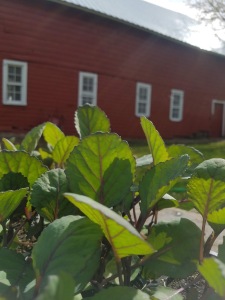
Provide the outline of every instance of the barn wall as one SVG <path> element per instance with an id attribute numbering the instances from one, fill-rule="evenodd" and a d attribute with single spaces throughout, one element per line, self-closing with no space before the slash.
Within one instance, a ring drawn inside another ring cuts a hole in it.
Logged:
<path id="1" fill-rule="evenodd" d="M 109 117 L 112 125 L 112 130 L 127 138 L 142 138 L 143 134 L 140 125 L 139 118 L 135 116 L 135 96 L 136 82 L 143 82 L 152 84 L 152 93 L 151 114 L 150 118 L 164 138 L 190 136 L 200 131 L 212 132 L 211 123 L 211 99 L 225 100 L 225 58 L 212 54 L 147 33 L 123 24 L 68 7 L 43 0 L 0 0 L 0 63 L 4 59 L 14 59 L 28 62 L 28 105 L 24 107 L 7 106 L 0 104 L 0 130 L 27 130 L 44 121 L 57 119 L 63 130 L 69 134 L 75 133 L 73 122 L 74 111 L 77 107 L 78 83 L 78 77 L 79 71 L 93 72 L 98 74 L 98 104 L 106 113 Z M 179 89 L 184 90 L 184 117 L 182 122 L 173 122 L 169 120 L 170 89 Z M 2 82 L 2 75 L 0 71 L 0 82 Z M 0 83 L 0 95 L 2 94 Z"/>

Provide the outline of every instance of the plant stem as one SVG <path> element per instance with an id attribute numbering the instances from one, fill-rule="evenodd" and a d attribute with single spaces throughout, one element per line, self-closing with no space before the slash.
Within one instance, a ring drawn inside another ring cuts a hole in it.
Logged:
<path id="1" fill-rule="evenodd" d="M 203 220 L 202 226 L 201 237 L 200 242 L 199 257 L 199 263 L 202 264 L 204 257 L 204 237 L 205 233 L 206 219 L 204 215 Z"/>
<path id="2" fill-rule="evenodd" d="M 122 286 L 124 285 L 123 278 L 123 274 L 121 260 L 119 259 L 117 260 L 116 261 L 117 269 L 119 281 L 120 285 Z"/>
<path id="3" fill-rule="evenodd" d="M 6 226 L 6 222 L 5 221 L 1 223 L 3 230 L 3 241 L 2 245 L 3 247 L 7 247 L 7 233 Z"/>
<path id="4" fill-rule="evenodd" d="M 124 272 L 124 285 L 129 286 L 130 284 L 131 268 L 131 257 L 126 257 L 122 259 L 122 263 Z"/>
<path id="5" fill-rule="evenodd" d="M 221 232 L 217 233 L 213 231 L 210 235 L 205 243 L 204 250 L 204 256 L 209 256 L 211 249 L 215 241 Z"/>
<path id="6" fill-rule="evenodd" d="M 211 199 L 211 195 L 213 187 L 213 180 L 211 180 L 210 187 L 208 195 L 208 199 L 207 200 L 204 212 L 202 225 L 201 238 L 200 242 L 199 257 L 199 263 L 202 264 L 204 257 L 204 240 L 205 230 L 207 219 L 207 217 L 209 209 L 209 204 Z"/>
<path id="7" fill-rule="evenodd" d="M 133 214 L 134 218 L 135 226 L 137 226 L 137 219 L 135 207 L 134 205 L 132 209 L 133 210 Z"/>
<path id="8" fill-rule="evenodd" d="M 163 249 L 163 250 L 156 252 L 152 255 L 148 256 L 144 256 L 140 261 L 131 266 L 130 265 L 130 270 L 133 270 L 139 267 L 144 265 L 147 261 L 151 260 L 155 260 L 155 259 L 171 249 L 173 247 L 171 246 L 168 247 Z M 119 277 L 119 271 L 118 273 L 113 275 L 102 281 L 101 286 L 104 286 L 109 282 L 113 280 L 118 277 Z M 124 273 L 125 272 L 121 273 L 124 274 Z"/>
<path id="9" fill-rule="evenodd" d="M 150 215 L 151 211 L 152 210 L 146 210 L 148 211 L 144 214 L 141 213 L 138 220 L 137 224 L 136 229 L 140 232 L 143 226 Z"/>

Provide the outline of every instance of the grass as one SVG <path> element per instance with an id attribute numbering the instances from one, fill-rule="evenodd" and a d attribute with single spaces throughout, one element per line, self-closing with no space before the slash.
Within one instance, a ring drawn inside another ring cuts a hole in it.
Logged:
<path id="1" fill-rule="evenodd" d="M 206 140 L 202 141 L 194 141 L 184 140 L 186 141 L 182 141 L 182 144 L 193 147 L 201 152 L 204 156 L 205 160 L 212 158 L 221 158 L 225 159 L 225 140 L 217 141 Z M 140 157 L 144 155 L 149 154 L 149 150 L 148 147 L 147 142 L 143 141 L 131 141 L 129 143 L 134 155 L 137 157 Z M 170 141 L 169 143 L 166 143 L 167 146 L 171 145 Z M 181 144 L 179 141 L 175 143 L 177 144 Z"/>
<path id="2" fill-rule="evenodd" d="M 182 143 L 178 142 L 174 143 L 171 143 L 171 141 L 167 142 L 166 145 L 169 146 L 173 144 L 185 144 L 186 146 L 190 146 L 200 151 L 203 155 L 205 160 L 212 158 L 221 158 L 225 159 L 225 140 L 219 141 L 209 141 L 211 140 L 205 141 L 204 139 L 204 142 L 200 140 L 196 142 L 194 141 L 195 142 L 188 140 L 186 141 L 182 141 Z M 137 141 L 130 141 L 129 144 L 135 157 L 141 157 L 150 153 L 149 150 L 148 146 L 146 141 L 141 141 L 135 142 Z M 177 183 L 175 187 L 173 188 L 174 192 L 173 193 L 172 189 L 170 194 L 174 196 L 175 198 L 180 200 L 185 198 L 186 196 L 186 182 L 182 181 Z M 143 166 L 144 167 L 139 167 L 136 174 L 136 181 L 138 182 L 144 174 L 147 169 L 147 167 Z M 188 205 L 186 209 L 189 209 Z"/>
<path id="3" fill-rule="evenodd" d="M 190 145 L 193 147 L 197 149 L 201 152 L 202 152 L 205 158 L 205 159 L 216 158 L 221 158 L 225 159 L 225 140 L 222 141 L 212 142 L 201 144 L 196 144 Z"/>

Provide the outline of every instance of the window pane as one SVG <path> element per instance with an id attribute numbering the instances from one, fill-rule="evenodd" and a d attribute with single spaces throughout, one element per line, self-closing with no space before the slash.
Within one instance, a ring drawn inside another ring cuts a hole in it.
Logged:
<path id="1" fill-rule="evenodd" d="M 21 82 L 22 72 L 22 68 L 20 67 L 12 66 L 8 66 L 8 81 L 11 82 L 15 82 L 19 83 Z"/>
<path id="2" fill-rule="evenodd" d="M 17 101 L 21 101 L 21 86 L 17 86 L 10 85 L 6 86 L 8 87 L 7 94 L 7 100 L 11 101 L 13 100 Z"/>
<path id="3" fill-rule="evenodd" d="M 179 106 L 180 104 L 180 95 L 176 94 L 174 94 L 173 97 L 173 105 L 175 106 Z"/>
<path id="4" fill-rule="evenodd" d="M 179 114 L 180 110 L 179 108 L 173 108 L 172 115 L 172 116 L 174 119 L 178 119 L 179 118 Z"/>
<path id="5" fill-rule="evenodd" d="M 146 103 L 139 103 L 138 106 L 138 113 L 141 114 L 146 114 Z"/>
<path id="6" fill-rule="evenodd" d="M 142 100 L 147 101 L 147 89 L 143 87 L 142 87 L 140 88 L 139 89 L 139 99 Z"/>
<path id="7" fill-rule="evenodd" d="M 88 104 L 92 104 L 93 102 L 93 98 L 89 96 L 83 96 L 82 99 L 82 105 Z"/>
<path id="8" fill-rule="evenodd" d="M 93 78 L 89 77 L 84 77 L 83 80 L 83 91 L 86 91 L 93 92 L 94 82 Z"/>

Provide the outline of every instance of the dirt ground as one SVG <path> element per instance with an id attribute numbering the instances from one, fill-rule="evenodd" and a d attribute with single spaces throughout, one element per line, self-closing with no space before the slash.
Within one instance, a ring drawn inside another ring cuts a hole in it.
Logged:
<path id="1" fill-rule="evenodd" d="M 178 220 L 181 218 L 186 218 L 196 223 L 197 227 L 198 225 L 200 229 L 202 225 L 202 217 L 197 211 L 193 210 L 189 211 L 185 211 L 177 208 L 168 208 L 170 209 L 161 210 L 159 213 L 158 217 L 158 221 L 161 221 L 166 222 L 174 220 Z M 218 252 L 218 245 L 223 243 L 223 236 L 225 236 L 225 232 L 224 230 L 216 240 L 213 246 L 212 250 L 216 252 Z M 208 224 L 206 228 L 206 232 L 205 241 L 210 234 L 211 234 L 212 230 L 210 226 Z"/>

